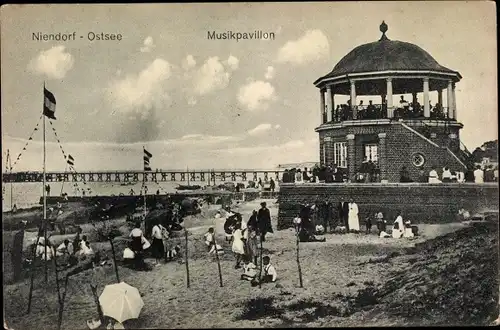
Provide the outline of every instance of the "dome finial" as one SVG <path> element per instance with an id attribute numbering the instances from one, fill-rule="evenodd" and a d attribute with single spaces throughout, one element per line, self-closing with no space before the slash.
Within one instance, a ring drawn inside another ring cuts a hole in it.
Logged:
<path id="1" fill-rule="evenodd" d="M 387 36 L 384 34 L 387 32 L 388 28 L 387 24 L 383 21 L 380 26 L 380 30 L 382 33 L 382 37 L 381 35 L 380 41 L 384 40 L 388 40 Z"/>

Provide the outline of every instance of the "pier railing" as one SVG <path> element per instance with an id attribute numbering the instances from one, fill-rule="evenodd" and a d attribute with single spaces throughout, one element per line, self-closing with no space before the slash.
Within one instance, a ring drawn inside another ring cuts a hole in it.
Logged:
<path id="1" fill-rule="evenodd" d="M 90 171 L 74 173 L 72 172 L 46 172 L 46 182 L 114 182 L 118 183 L 137 182 L 199 182 L 211 183 L 216 182 L 240 182 L 257 181 L 260 179 L 264 182 L 268 182 L 272 177 L 274 181 L 278 181 L 283 170 L 195 170 L 191 171 L 154 171 L 150 172 L 136 171 Z M 43 172 L 15 172 L 11 173 L 2 173 L 2 182 L 15 182 L 19 183 L 26 182 L 43 182 Z"/>

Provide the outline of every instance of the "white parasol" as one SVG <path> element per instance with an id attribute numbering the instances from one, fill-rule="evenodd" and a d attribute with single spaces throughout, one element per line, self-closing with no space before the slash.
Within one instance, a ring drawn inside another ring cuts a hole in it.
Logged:
<path id="1" fill-rule="evenodd" d="M 104 289 L 99 299 L 100 304 L 104 315 L 112 318 L 121 323 L 129 319 L 134 319 L 138 318 L 144 303 L 138 290 L 124 282 L 108 285 Z"/>

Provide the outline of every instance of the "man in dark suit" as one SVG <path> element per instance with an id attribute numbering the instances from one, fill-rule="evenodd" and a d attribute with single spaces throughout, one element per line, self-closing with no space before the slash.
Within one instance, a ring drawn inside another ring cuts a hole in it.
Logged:
<path id="1" fill-rule="evenodd" d="M 348 231 L 349 229 L 349 227 L 347 219 L 348 218 L 349 206 L 347 202 L 346 202 L 342 199 L 339 203 L 337 207 L 338 211 L 339 218 L 343 227 L 344 225 Z"/>
<path id="2" fill-rule="evenodd" d="M 267 208 L 266 202 L 262 202 L 261 205 L 261 209 L 259 209 L 257 216 L 258 227 L 262 242 L 263 241 L 265 241 L 265 236 L 268 232 L 273 233 L 273 230 L 271 224 L 271 219 L 270 212 Z"/>

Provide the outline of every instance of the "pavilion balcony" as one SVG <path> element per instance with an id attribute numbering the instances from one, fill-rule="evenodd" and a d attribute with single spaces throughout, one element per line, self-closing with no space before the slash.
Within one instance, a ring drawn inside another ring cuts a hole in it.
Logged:
<path id="1" fill-rule="evenodd" d="M 386 105 L 378 104 L 374 104 L 361 109 L 357 109 L 356 114 L 352 109 L 345 105 L 334 110 L 332 113 L 330 122 L 328 118 L 327 112 L 323 113 L 322 124 L 336 124 L 349 121 L 381 121 L 386 122 L 387 119 L 394 120 L 404 120 L 417 121 L 426 120 L 439 121 L 456 122 L 456 119 L 448 117 L 448 108 L 437 106 L 431 108 L 429 117 L 424 117 L 424 112 L 422 107 L 395 107 L 393 111 L 393 117 L 389 119 Z"/>

